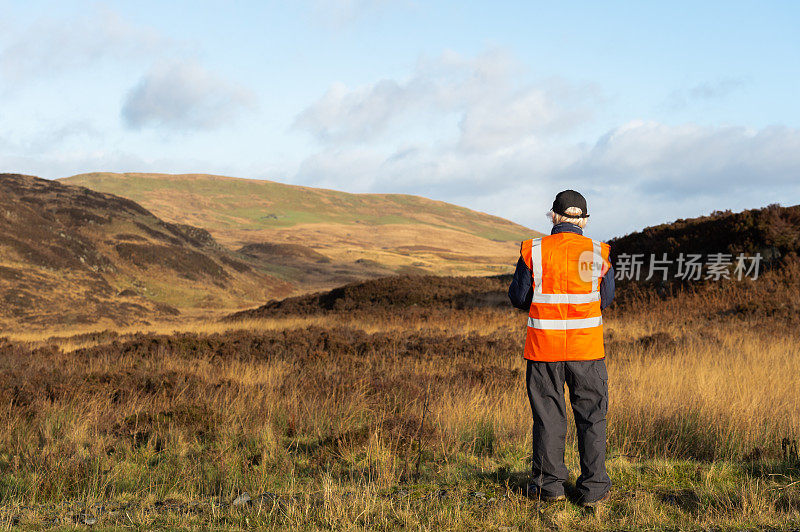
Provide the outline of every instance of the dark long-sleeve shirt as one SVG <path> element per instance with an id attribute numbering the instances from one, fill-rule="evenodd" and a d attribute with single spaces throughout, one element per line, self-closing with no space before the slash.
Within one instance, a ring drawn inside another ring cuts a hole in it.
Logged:
<path id="1" fill-rule="evenodd" d="M 521 256 L 517 263 L 516 270 L 508 292 L 509 297 L 513 306 L 520 309 L 528 311 L 530 308 L 533 294 L 532 273 Z M 601 302 L 601 310 L 609 306 L 614 298 L 615 284 L 613 265 L 609 269 L 601 279 L 599 287 Z M 578 226 L 567 222 L 563 222 L 553 226 L 550 234 L 555 234 L 563 232 L 569 232 L 583 235 L 582 229 Z"/>

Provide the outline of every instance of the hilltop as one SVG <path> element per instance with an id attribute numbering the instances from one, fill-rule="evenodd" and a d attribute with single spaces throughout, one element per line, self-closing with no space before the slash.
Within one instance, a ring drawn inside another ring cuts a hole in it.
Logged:
<path id="1" fill-rule="evenodd" d="M 231 251 L 217 243 L 207 231 L 191 226 L 165 222 L 131 200 L 100 192 L 25 175 L 0 174 L 0 301 L 0 323 L 42 325 L 105 322 L 122 324 L 174 316 L 184 313 L 240 308 L 258 300 L 289 294 L 292 287 L 259 269 L 257 261 L 244 254 Z"/>
<path id="2" fill-rule="evenodd" d="M 257 253 L 263 264 L 269 264 L 271 273 L 292 282 L 299 282 L 307 289 L 330 288 L 347 282 L 373 276 L 394 274 L 485 275 L 511 272 L 516 261 L 520 241 L 541 234 L 507 220 L 454 205 L 417 196 L 394 194 L 352 194 L 338 191 L 284 184 L 271 181 L 198 174 L 88 173 L 65 178 L 60 181 L 133 199 L 167 222 L 189 224 L 206 229 L 220 243 L 232 249 Z"/>
<path id="3" fill-rule="evenodd" d="M 673 222 L 645 228 L 639 231 L 609 241 L 614 258 L 623 253 L 655 254 L 660 256 L 664 253 L 674 257 L 681 253 L 692 254 L 726 253 L 731 254 L 744 253 L 748 255 L 760 253 L 766 262 L 795 258 L 800 250 L 800 205 L 787 207 L 770 205 L 764 208 L 744 210 L 740 212 L 716 211 L 707 216 L 677 220 Z"/>

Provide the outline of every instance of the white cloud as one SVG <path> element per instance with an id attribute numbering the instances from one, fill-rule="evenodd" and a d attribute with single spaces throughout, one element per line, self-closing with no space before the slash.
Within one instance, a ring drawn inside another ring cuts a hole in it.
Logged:
<path id="1" fill-rule="evenodd" d="M 185 43 L 175 41 L 150 28 L 134 24 L 112 11 L 99 7 L 84 14 L 67 18 L 41 18 L 30 26 L 5 33 L 5 44 L 0 44 L 0 87 L 7 93 L 14 93 L 27 83 L 39 80 L 51 81 L 53 77 L 83 69 L 94 73 L 104 67 L 125 65 L 137 70 L 154 61 L 154 65 L 127 94 L 121 112 L 126 126 L 135 129 L 152 126 L 175 130 L 186 130 L 218 127 L 238 114 L 240 110 L 253 105 L 254 97 L 250 91 L 224 80 L 207 70 L 194 59 L 195 51 Z M 38 136 L 40 145 L 49 136 L 56 142 L 61 131 L 74 125 L 53 125 L 56 131 L 41 132 Z"/>
<path id="2" fill-rule="evenodd" d="M 129 93 L 126 98 L 122 110 L 122 117 L 127 126 L 135 129 L 150 126 L 176 130 L 187 130 L 216 128 L 231 121 L 243 110 L 254 105 L 254 97 L 251 92 L 241 87 L 230 83 L 210 72 L 194 61 L 160 63 L 152 68 Z"/>
<path id="3" fill-rule="evenodd" d="M 553 81 L 536 85 L 519 83 L 520 68 L 508 55 L 496 50 L 472 58 L 465 58 L 453 52 L 447 52 L 432 60 L 421 60 L 411 77 L 402 81 L 384 79 L 370 85 L 351 89 L 340 83 L 333 84 L 324 95 L 298 115 L 293 127 L 310 132 L 319 140 L 332 145 L 373 141 L 383 135 L 395 133 L 412 120 L 427 120 L 431 123 L 446 123 L 449 116 L 460 126 L 460 143 L 465 150 L 482 150 L 500 146 L 532 135 L 565 131 L 586 120 L 590 113 L 586 102 L 596 97 L 591 87 L 573 87 Z"/>
<path id="4" fill-rule="evenodd" d="M 53 124 L 49 126 L 40 126 L 37 132 L 28 137 L 17 137 L 18 145 L 15 150 L 18 153 L 31 153 L 40 154 L 58 148 L 67 143 L 86 142 L 94 142 L 103 136 L 96 126 L 88 121 L 80 120 L 63 123 Z"/>
<path id="5" fill-rule="evenodd" d="M 774 126 L 756 130 L 741 127 L 725 126 L 712 127 L 689 124 L 669 126 L 652 122 L 633 121 L 619 127 L 605 135 L 571 168 L 570 175 L 598 174 L 656 196 L 677 196 L 697 194 L 713 194 L 728 190 L 744 190 L 760 187 L 778 187 L 796 183 L 800 172 L 800 129 Z"/>
<path id="6" fill-rule="evenodd" d="M 92 143 L 104 137 L 93 123 L 83 120 L 64 122 L 49 120 L 31 120 L 31 126 L 26 130 L 16 129 L 6 137 L 0 136 L 0 162 L 4 161 L 41 159 L 44 164 L 52 154 L 61 151 L 71 151 L 84 144 Z"/>
<path id="7" fill-rule="evenodd" d="M 340 83 L 333 84 L 321 98 L 301 113 L 295 121 L 295 127 L 307 130 L 322 141 L 352 141 L 359 142 L 384 131 L 397 112 L 414 105 L 411 92 L 408 87 L 404 87 L 392 80 L 383 80 L 371 86 L 352 90 Z"/>
<path id="8" fill-rule="evenodd" d="M 590 113 L 586 108 L 581 107 L 571 108 L 563 103 L 565 98 L 542 88 L 527 87 L 516 92 L 478 99 L 466 108 L 461 123 L 461 133 L 460 144 L 464 150 L 484 150 L 514 145 L 522 139 L 533 138 L 544 135 L 552 135 L 567 131 L 586 121 Z"/>
<path id="9" fill-rule="evenodd" d="M 105 60 L 114 60 L 151 55 L 173 44 L 153 30 L 131 24 L 112 11 L 100 9 L 82 17 L 69 20 L 50 18 L 41 18 L 29 27 L 13 30 L 5 35 L 7 42 L 0 49 L 0 71 L 8 87 L 35 79 L 47 79 L 70 70 L 83 68 Z"/>

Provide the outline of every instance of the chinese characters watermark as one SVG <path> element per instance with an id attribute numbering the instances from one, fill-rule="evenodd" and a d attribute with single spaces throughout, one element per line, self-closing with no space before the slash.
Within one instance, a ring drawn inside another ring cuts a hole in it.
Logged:
<path id="1" fill-rule="evenodd" d="M 715 253 L 706 255 L 680 253 L 676 259 L 669 258 L 664 252 L 660 257 L 654 254 L 649 255 L 649 260 L 645 260 L 645 254 L 619 254 L 615 266 L 615 279 L 622 280 L 648 281 L 652 279 L 667 281 L 669 278 L 688 281 L 732 279 L 741 280 L 746 277 L 754 280 L 758 279 L 761 260 L 761 253 L 750 256 L 740 253 L 735 258 L 732 254 L 724 253 Z"/>

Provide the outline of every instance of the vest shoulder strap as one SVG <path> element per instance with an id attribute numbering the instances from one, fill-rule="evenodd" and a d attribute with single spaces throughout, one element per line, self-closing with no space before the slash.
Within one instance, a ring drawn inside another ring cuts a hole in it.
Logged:
<path id="1" fill-rule="evenodd" d="M 608 271 L 610 267 L 610 248 L 609 244 L 600 241 L 592 240 L 593 248 L 595 253 L 600 255 L 602 263 L 602 268 L 600 273 L 600 277 L 603 277 Z"/>
<path id="2" fill-rule="evenodd" d="M 533 270 L 532 253 L 533 247 L 541 245 L 541 238 L 536 239 L 530 239 L 526 240 L 521 243 L 520 254 L 527 267 L 531 270 Z"/>

